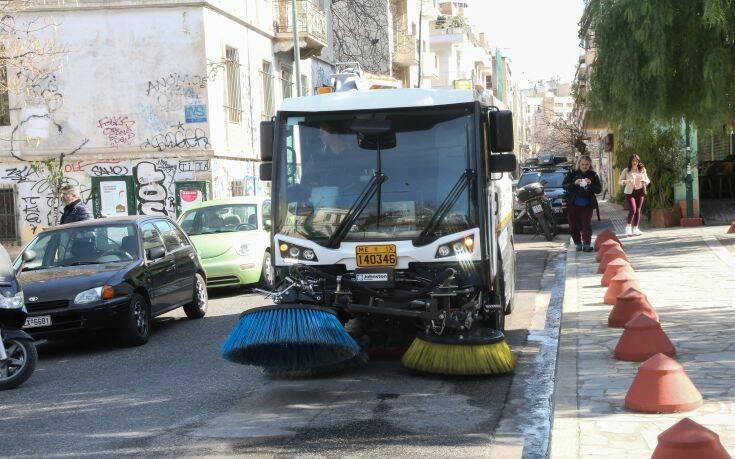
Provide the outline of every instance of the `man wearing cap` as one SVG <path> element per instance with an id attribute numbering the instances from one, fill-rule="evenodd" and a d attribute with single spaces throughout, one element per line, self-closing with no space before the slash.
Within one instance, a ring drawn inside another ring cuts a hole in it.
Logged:
<path id="1" fill-rule="evenodd" d="M 92 218 L 90 212 L 81 201 L 77 188 L 71 185 L 66 185 L 61 188 L 61 198 L 64 208 L 60 222 L 61 225 L 71 223 L 88 220 Z"/>

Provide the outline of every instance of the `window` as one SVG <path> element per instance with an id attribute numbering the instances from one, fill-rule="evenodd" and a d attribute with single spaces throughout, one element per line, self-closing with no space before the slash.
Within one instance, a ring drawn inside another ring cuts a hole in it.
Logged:
<path id="1" fill-rule="evenodd" d="M 244 185 L 243 180 L 233 180 L 235 181 L 231 181 L 231 196 L 234 197 L 240 196 L 244 196 Z"/>
<path id="2" fill-rule="evenodd" d="M 182 226 L 186 231 L 189 236 L 256 230 L 258 228 L 256 206 L 253 204 L 234 204 L 230 205 L 209 206 L 188 211 L 182 220 Z"/>
<path id="3" fill-rule="evenodd" d="M 169 222 L 161 220 L 158 220 L 154 222 L 155 227 L 159 230 L 161 235 L 167 252 L 171 252 L 179 249 L 185 246 L 185 239 L 183 239 L 175 227 Z"/>
<path id="4" fill-rule="evenodd" d="M 261 78 L 261 82 L 263 98 L 262 105 L 262 118 L 265 120 L 270 120 L 275 111 L 274 107 L 273 86 L 272 64 L 267 61 L 262 61 Z"/>
<path id="5" fill-rule="evenodd" d="M 12 185 L 0 185 L 0 241 L 10 241 L 14 242 L 18 239 L 17 224 L 16 226 L 17 218 L 15 200 L 15 191 Z M 31 220 L 37 220 L 33 216 Z M 40 215 L 37 219 L 40 222 Z M 28 204 L 24 202 L 23 205 Z"/>
<path id="6" fill-rule="evenodd" d="M 226 108 L 228 120 L 234 123 L 240 123 L 242 118 L 241 84 L 240 77 L 240 67 L 238 50 L 230 47 L 226 47 L 226 76 L 227 80 L 226 95 Z"/>
<path id="7" fill-rule="evenodd" d="M 159 231 L 152 223 L 144 223 L 141 227 L 143 238 L 143 245 L 146 258 L 148 257 L 148 250 L 154 248 L 159 247 L 163 248 L 164 244 Z"/>
<path id="8" fill-rule="evenodd" d="M 282 87 L 282 91 L 283 99 L 292 98 L 292 90 L 293 82 L 292 80 L 293 74 L 290 68 L 282 67 L 281 73 Z"/>

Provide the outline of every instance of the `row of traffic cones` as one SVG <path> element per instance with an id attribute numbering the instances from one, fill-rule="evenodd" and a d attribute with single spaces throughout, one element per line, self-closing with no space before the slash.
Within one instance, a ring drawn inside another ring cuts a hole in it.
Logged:
<path id="1" fill-rule="evenodd" d="M 605 230 L 598 235 L 595 241 L 596 259 L 598 263 L 598 273 L 602 274 L 601 285 L 607 287 L 604 297 L 604 303 L 613 306 L 608 318 L 608 327 L 625 328 L 614 350 L 613 356 L 616 360 L 642 362 L 625 398 L 625 407 L 633 411 L 648 413 L 670 413 L 688 411 L 698 408 L 703 402 L 702 396 L 687 375 L 682 365 L 672 358 L 676 355 L 676 349 L 661 327 L 658 315 L 644 293 L 620 241 L 612 230 Z M 688 418 L 684 418 L 658 436 L 658 445 L 653 454 L 653 458 L 731 458 L 721 444 L 717 434 Z"/>

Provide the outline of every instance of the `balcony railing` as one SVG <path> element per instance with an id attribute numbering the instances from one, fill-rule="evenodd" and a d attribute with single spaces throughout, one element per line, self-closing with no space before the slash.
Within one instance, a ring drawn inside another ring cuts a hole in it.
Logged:
<path id="1" fill-rule="evenodd" d="M 299 34 L 302 48 L 305 44 L 306 51 L 317 55 L 327 43 L 327 23 L 325 11 L 317 4 L 311 0 L 295 0 Z M 273 0 L 274 15 L 274 29 L 277 39 L 285 44 L 283 51 L 293 48 L 288 45 L 288 41 L 293 39 L 292 8 L 292 0 Z"/>

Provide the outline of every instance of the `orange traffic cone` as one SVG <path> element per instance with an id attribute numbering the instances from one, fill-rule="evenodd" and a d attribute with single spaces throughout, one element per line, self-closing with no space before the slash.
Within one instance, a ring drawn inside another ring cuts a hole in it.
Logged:
<path id="1" fill-rule="evenodd" d="M 603 286 L 609 286 L 611 279 L 616 275 L 624 270 L 625 270 L 631 273 L 635 273 L 631 266 L 626 260 L 620 259 L 616 259 L 607 264 L 606 268 L 602 277 L 601 284 Z"/>
<path id="2" fill-rule="evenodd" d="M 621 258 L 627 261 L 629 261 L 625 253 L 622 249 L 618 248 L 612 248 L 607 251 L 603 256 L 598 267 L 598 274 L 603 274 L 608 263 L 615 259 Z"/>
<path id="3" fill-rule="evenodd" d="M 650 459 L 689 459 L 696 458 L 719 459 L 732 459 L 721 443 L 718 434 L 695 422 L 688 418 L 684 418 L 665 431 L 658 435 L 658 443 Z"/>
<path id="4" fill-rule="evenodd" d="M 732 234 L 735 233 L 735 219 L 733 222 L 732 220 L 730 227 L 727 232 L 728 234 Z"/>
<path id="5" fill-rule="evenodd" d="M 618 360 L 640 362 L 644 361 L 658 353 L 661 353 L 670 357 L 674 357 L 675 353 L 675 348 L 657 321 L 644 314 L 640 313 L 631 320 L 625 324 L 625 329 L 618 342 L 614 350 L 614 358 Z"/>
<path id="6" fill-rule="evenodd" d="M 617 248 L 622 249 L 621 245 L 617 241 L 609 239 L 602 243 L 598 252 L 597 253 L 595 258 L 598 263 L 601 261 L 602 257 L 609 249 L 613 248 Z"/>
<path id="7" fill-rule="evenodd" d="M 616 297 L 614 306 L 611 311 L 608 317 L 608 326 L 614 328 L 622 328 L 631 320 L 639 314 L 643 314 L 657 321 L 660 319 L 645 295 L 636 288 L 632 287 L 625 290 Z"/>
<path id="8" fill-rule="evenodd" d="M 613 305 L 617 305 L 617 299 L 621 293 L 628 291 L 626 290 L 639 286 L 633 274 L 624 270 L 612 278 L 603 299 L 605 304 Z"/>
<path id="9" fill-rule="evenodd" d="M 601 244 L 607 240 L 612 239 L 620 243 L 620 241 L 612 230 L 606 229 L 597 234 L 595 239 L 594 248 L 597 252 L 599 249 Z"/>
<path id="10" fill-rule="evenodd" d="M 703 401 L 702 396 L 686 374 L 682 365 L 663 354 L 659 353 L 650 358 L 640 365 L 637 373 L 625 397 L 625 405 L 629 410 L 648 413 L 669 413 L 692 410 L 702 405 Z"/>

